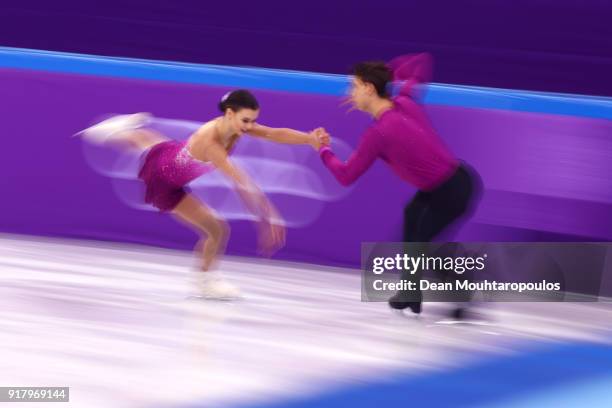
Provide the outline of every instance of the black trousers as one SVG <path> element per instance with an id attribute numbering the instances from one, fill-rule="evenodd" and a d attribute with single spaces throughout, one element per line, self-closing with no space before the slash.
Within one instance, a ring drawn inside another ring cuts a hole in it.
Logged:
<path id="1" fill-rule="evenodd" d="M 432 255 L 428 243 L 465 215 L 469 215 L 477 200 L 482 188 L 482 184 L 477 173 L 465 164 L 462 164 L 448 180 L 434 190 L 429 192 L 419 191 L 407 205 L 404 210 L 404 217 L 403 240 L 407 243 L 421 243 L 407 245 L 406 250 L 416 256 L 423 254 Z M 411 302 L 422 302 L 422 293 L 419 289 L 411 291 L 400 291 L 394 299 Z M 459 246 L 455 244 L 447 244 L 437 250 L 435 256 L 449 256 L 458 255 Z M 418 288 L 419 282 L 423 275 L 421 270 L 411 273 L 402 272 L 402 279 L 415 282 Z M 439 278 L 446 281 L 458 277 L 446 275 Z"/>
<path id="2" fill-rule="evenodd" d="M 419 191 L 407 205 L 404 210 L 404 219 L 403 242 L 429 242 L 462 216 L 472 205 L 480 183 L 477 173 L 463 163 L 448 180 L 431 192 Z"/>

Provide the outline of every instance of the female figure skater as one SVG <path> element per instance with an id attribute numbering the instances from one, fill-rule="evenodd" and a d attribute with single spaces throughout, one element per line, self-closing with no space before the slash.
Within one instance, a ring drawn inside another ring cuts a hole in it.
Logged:
<path id="1" fill-rule="evenodd" d="M 81 132 L 84 138 L 95 143 L 117 143 L 145 151 L 142 156 L 143 163 L 138 176 L 146 185 L 145 200 L 163 212 L 168 212 L 178 220 L 194 228 L 202 236 L 195 249 L 201 254 L 201 273 L 198 278 L 198 285 L 204 298 L 231 299 L 240 297 L 239 289 L 211 271 L 219 254 L 223 253 L 229 231 L 227 224 L 216 216 L 207 206 L 196 198 L 185 185 L 215 167 L 232 180 L 247 207 L 258 218 L 260 251 L 270 254 L 284 244 L 285 233 L 281 218 L 275 208 L 248 176 L 229 159 L 229 155 L 238 139 L 245 133 L 279 143 L 311 145 L 316 151 L 320 146 L 314 131 L 309 134 L 286 128 L 271 128 L 255 123 L 259 113 L 259 103 L 248 90 L 236 90 L 225 95 L 220 102 L 219 108 L 223 115 L 205 123 L 184 142 L 172 140 L 146 127 L 148 114 L 121 115 L 113 117 Z"/>
<path id="2" fill-rule="evenodd" d="M 416 84 L 429 81 L 431 73 L 431 57 L 427 54 L 400 56 L 387 64 L 380 62 L 363 62 L 354 66 L 352 85 L 349 99 L 353 107 L 371 115 L 375 120 L 364 133 L 356 150 L 346 163 L 341 162 L 329 148 L 329 135 L 320 129 L 318 136 L 324 145 L 320 149 L 320 155 L 323 162 L 342 185 L 350 185 L 366 171 L 377 158 L 383 159 L 401 179 L 416 186 L 419 190 L 404 210 L 403 241 L 408 242 L 429 242 L 470 209 L 479 180 L 477 175 L 453 155 L 437 135 L 421 106 L 413 99 Z M 391 307 L 397 309 L 409 308 L 415 313 L 421 313 L 421 292 L 410 294 L 399 292 L 388 301 Z M 389 88 L 393 80 L 404 81 L 397 97 L 391 98 Z M 415 279 L 404 275 L 402 279 Z"/>

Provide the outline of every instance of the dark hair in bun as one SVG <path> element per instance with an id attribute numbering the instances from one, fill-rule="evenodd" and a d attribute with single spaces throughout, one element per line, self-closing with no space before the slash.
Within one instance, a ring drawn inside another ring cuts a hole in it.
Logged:
<path id="1" fill-rule="evenodd" d="M 235 90 L 224 95 L 221 100 L 218 106 L 221 112 L 225 112 L 228 108 L 236 112 L 240 111 L 242 109 L 246 109 L 259 110 L 259 104 L 257 100 L 252 93 L 246 90 L 241 89 L 239 90 Z"/>

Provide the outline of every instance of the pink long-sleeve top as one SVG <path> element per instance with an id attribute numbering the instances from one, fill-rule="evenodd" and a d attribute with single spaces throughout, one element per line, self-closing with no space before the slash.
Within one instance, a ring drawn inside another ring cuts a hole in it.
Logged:
<path id="1" fill-rule="evenodd" d="M 382 113 L 364 132 L 357 148 L 345 163 L 338 159 L 330 148 L 322 148 L 320 152 L 321 158 L 326 166 L 341 184 L 349 185 L 362 175 L 378 157 L 386 162 L 399 177 L 424 191 L 431 191 L 448 179 L 456 170 L 459 165 L 458 161 L 438 136 L 429 121 L 423 109 L 412 97 L 415 85 L 431 80 L 431 58 L 429 54 L 422 54 L 401 56 L 388 63 L 388 67 L 393 71 L 393 80 L 404 81 L 397 96 L 393 98 L 393 108 Z"/>

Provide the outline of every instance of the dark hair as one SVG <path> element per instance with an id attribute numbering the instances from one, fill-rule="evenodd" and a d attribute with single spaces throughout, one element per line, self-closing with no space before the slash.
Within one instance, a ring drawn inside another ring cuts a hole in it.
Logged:
<path id="1" fill-rule="evenodd" d="M 236 112 L 242 109 L 246 109 L 259 110 L 259 104 L 257 100 L 252 93 L 247 90 L 239 89 L 228 93 L 223 96 L 218 106 L 221 112 L 225 112 L 229 108 Z"/>
<path id="2" fill-rule="evenodd" d="M 385 62 L 379 61 L 366 61 L 353 65 L 352 74 L 359 78 L 363 82 L 372 84 L 376 90 L 377 94 L 381 97 L 389 97 L 388 85 L 392 80 L 392 71 L 386 66 Z"/>

